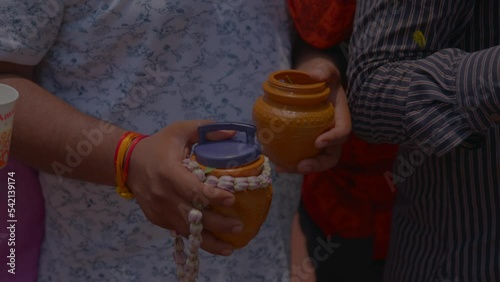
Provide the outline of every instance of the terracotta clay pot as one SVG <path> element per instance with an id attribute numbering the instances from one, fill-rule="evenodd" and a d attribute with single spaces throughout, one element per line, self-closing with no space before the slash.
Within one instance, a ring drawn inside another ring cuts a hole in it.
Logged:
<path id="1" fill-rule="evenodd" d="M 263 171 L 266 165 L 270 169 L 258 145 L 254 143 L 255 135 L 255 127 L 252 125 L 236 123 L 215 123 L 200 127 L 200 141 L 194 150 L 194 155 L 190 158 L 197 163 L 207 176 L 214 176 L 220 179 L 222 176 L 229 176 L 243 180 L 249 177 L 262 175 Z M 216 206 L 208 207 L 220 214 L 230 217 L 237 218 L 243 222 L 243 231 L 239 233 L 212 233 L 218 238 L 232 244 L 235 249 L 241 248 L 247 245 L 256 235 L 267 217 L 271 205 L 273 190 L 270 181 L 260 187 L 239 188 L 235 187 L 228 189 L 235 194 L 235 202 L 233 206 L 229 207 Z M 212 130 L 228 130 L 245 131 L 247 135 L 247 142 L 241 142 L 230 140 L 211 142 L 205 141 L 201 136 Z M 266 179 L 270 179 L 269 175 Z"/>
<path id="2" fill-rule="evenodd" d="M 263 95 L 258 98 L 253 107 L 253 120 L 257 130 L 257 137 L 262 147 L 262 152 L 275 164 L 290 171 L 295 171 L 299 162 L 304 159 L 316 156 L 322 151 L 315 147 L 315 139 L 321 134 L 334 126 L 334 107 L 329 101 L 330 90 L 326 83 L 313 80 L 304 72 L 293 70 L 283 70 L 272 73 L 263 84 Z"/>

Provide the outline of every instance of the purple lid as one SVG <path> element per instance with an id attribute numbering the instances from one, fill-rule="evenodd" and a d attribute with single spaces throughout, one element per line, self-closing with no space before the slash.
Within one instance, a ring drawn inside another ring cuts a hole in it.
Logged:
<path id="1" fill-rule="evenodd" d="M 194 148 L 194 153 L 199 164 L 209 167 L 222 169 L 243 166 L 253 162 L 259 158 L 261 154 L 261 151 L 259 147 L 255 142 L 255 135 L 256 127 L 250 124 L 238 123 L 213 123 L 206 125 L 200 126 L 198 130 L 199 134 L 199 142 Z M 246 133 L 246 140 L 239 140 L 235 139 L 216 141 L 210 141 L 206 140 L 206 133 L 218 130 L 233 130 Z"/>

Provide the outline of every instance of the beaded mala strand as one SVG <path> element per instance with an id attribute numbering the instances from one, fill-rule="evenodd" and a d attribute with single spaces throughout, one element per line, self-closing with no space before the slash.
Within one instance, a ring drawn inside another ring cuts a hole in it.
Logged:
<path id="1" fill-rule="evenodd" d="M 247 190 L 253 190 L 268 187 L 271 181 L 271 168 L 269 163 L 269 159 L 265 156 L 262 173 L 258 176 L 242 177 L 223 176 L 219 178 L 212 175 L 206 176 L 207 171 L 202 170 L 197 162 L 192 160 L 188 158 L 183 161 L 184 166 L 190 171 L 197 176 L 200 181 L 208 185 L 222 189 L 232 192 L 235 192 Z"/>
<path id="2" fill-rule="evenodd" d="M 184 251 L 185 248 L 183 239 L 181 235 L 174 231 L 171 232 L 172 236 L 175 237 L 174 246 L 174 260 L 177 266 L 177 276 L 179 282 L 195 282 L 198 276 L 199 268 L 199 258 L 198 253 L 202 240 L 201 234 L 203 227 L 201 222 L 202 218 L 202 214 L 199 209 L 194 208 L 190 210 L 188 217 L 190 233 L 189 238 L 188 255 L 187 257 Z M 201 169 L 198 163 L 188 158 L 183 161 L 184 166 L 190 171 L 197 176 L 200 181 L 212 186 L 232 192 L 242 191 L 247 189 L 252 190 L 268 187 L 271 181 L 271 169 L 268 158 L 265 157 L 262 173 L 258 176 L 242 177 L 223 176 L 219 178 L 211 175 L 206 176 L 207 171 Z"/>
<path id="3" fill-rule="evenodd" d="M 177 265 L 177 276 L 179 282 L 195 282 L 197 278 L 199 269 L 199 261 L 198 250 L 201 244 L 202 240 L 201 234 L 203 227 L 201 223 L 202 215 L 200 210 L 193 208 L 190 212 L 188 218 L 190 225 L 189 245 L 188 250 L 189 254 L 187 258 L 184 252 L 184 242 L 180 234 L 174 231 L 171 232 L 175 238 L 174 245 L 174 260 Z"/>

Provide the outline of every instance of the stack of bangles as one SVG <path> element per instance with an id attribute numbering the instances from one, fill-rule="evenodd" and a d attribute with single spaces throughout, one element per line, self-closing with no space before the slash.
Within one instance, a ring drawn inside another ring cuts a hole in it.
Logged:
<path id="1" fill-rule="evenodd" d="M 134 196 L 132 192 L 128 188 L 126 184 L 131 156 L 134 149 L 138 142 L 147 137 L 149 135 L 144 135 L 134 132 L 129 131 L 129 132 L 124 133 L 118 142 L 115 153 L 114 159 L 115 163 L 116 187 L 116 192 L 121 196 L 126 199 L 132 199 Z"/>

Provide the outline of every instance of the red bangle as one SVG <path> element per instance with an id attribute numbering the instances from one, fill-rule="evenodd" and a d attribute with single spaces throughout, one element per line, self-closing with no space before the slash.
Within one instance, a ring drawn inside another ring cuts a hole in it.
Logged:
<path id="1" fill-rule="evenodd" d="M 132 199 L 134 195 L 128 188 L 125 184 L 127 178 L 124 172 L 125 159 L 132 144 L 134 140 L 142 136 L 140 133 L 129 131 L 124 133 L 118 142 L 117 146 L 117 150 L 115 152 L 115 168 L 116 188 L 116 192 L 121 196 L 127 199 Z"/>
<path id="2" fill-rule="evenodd" d="M 143 139 L 149 136 L 150 135 L 141 135 L 134 139 L 127 152 L 127 153 L 124 165 L 123 173 L 123 177 L 124 179 L 123 183 L 126 184 L 126 182 L 128 175 L 129 166 L 132 153 L 136 145 Z"/>
<path id="3" fill-rule="evenodd" d="M 118 153 L 122 142 L 123 142 L 127 135 L 128 135 L 133 132 L 130 131 L 128 131 L 124 133 L 121 137 L 117 143 L 116 149 L 115 150 L 114 159 L 114 163 L 116 164 L 118 156 Z M 116 174 L 116 171 L 115 172 Z"/>

